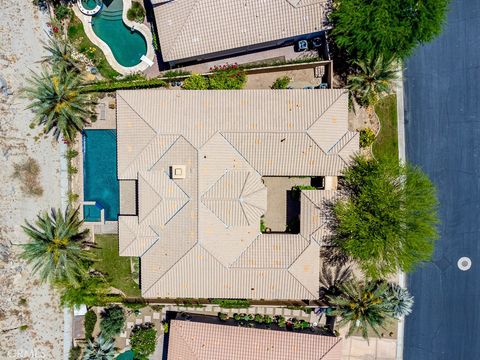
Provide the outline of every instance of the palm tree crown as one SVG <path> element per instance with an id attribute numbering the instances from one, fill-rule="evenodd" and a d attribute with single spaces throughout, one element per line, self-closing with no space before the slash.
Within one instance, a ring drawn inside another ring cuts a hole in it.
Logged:
<path id="1" fill-rule="evenodd" d="M 30 85 L 23 90 L 25 95 L 33 100 L 27 109 L 32 109 L 36 112 L 35 120 L 38 125 L 43 125 L 45 133 L 49 133 L 53 129 L 56 140 L 62 135 L 66 141 L 73 141 L 77 132 L 81 131 L 88 122 L 93 113 L 92 109 L 95 103 L 90 96 L 81 92 L 80 89 L 82 82 L 78 74 L 68 71 L 64 68 L 60 68 L 50 74 L 45 68 L 39 75 L 35 74 L 28 81 Z"/>
<path id="2" fill-rule="evenodd" d="M 357 73 L 349 76 L 347 86 L 352 92 L 355 97 L 360 104 L 366 106 L 374 105 L 378 101 L 382 95 L 390 93 L 392 89 L 392 82 L 397 79 L 397 63 L 393 58 L 387 59 L 382 56 L 369 58 L 365 61 L 355 61 L 354 63 L 358 68 Z"/>
<path id="3" fill-rule="evenodd" d="M 364 284 L 352 281 L 349 281 L 341 285 L 341 294 L 329 297 L 330 304 L 336 308 L 334 315 L 342 317 L 338 325 L 349 324 L 348 337 L 357 331 L 359 331 L 365 339 L 368 339 L 368 331 L 370 328 L 380 337 L 379 329 L 383 327 L 386 320 L 392 317 L 391 312 L 391 305 L 386 297 L 388 289 L 388 284 L 381 282 L 369 281 Z"/>
<path id="4" fill-rule="evenodd" d="M 85 249 L 86 241 L 88 230 L 80 230 L 83 221 L 79 220 L 78 215 L 78 209 L 74 210 L 67 208 L 64 215 L 60 210 L 52 209 L 51 214 L 45 213 L 38 214 L 35 226 L 27 222 L 23 228 L 25 232 L 30 238 L 31 242 L 23 245 L 23 252 L 20 256 L 33 266 L 33 273 L 39 272 L 41 282 L 50 281 L 51 283 L 66 282 L 74 286 L 78 286 L 80 280 L 88 274 L 87 270 L 88 262 L 93 260 L 93 255 Z"/>
<path id="5" fill-rule="evenodd" d="M 78 71 L 79 69 L 77 64 L 74 58 L 72 57 L 73 51 L 72 47 L 69 42 L 63 39 L 56 38 L 50 35 L 48 41 L 43 47 L 49 52 L 49 55 L 43 57 L 42 60 L 49 63 L 53 68 L 63 68 L 68 71 Z"/>
<path id="6" fill-rule="evenodd" d="M 83 360 L 111 360 L 114 358 L 115 354 L 114 340 L 110 338 L 106 338 L 101 335 L 93 342 L 89 340 L 88 344 L 84 351 Z"/>

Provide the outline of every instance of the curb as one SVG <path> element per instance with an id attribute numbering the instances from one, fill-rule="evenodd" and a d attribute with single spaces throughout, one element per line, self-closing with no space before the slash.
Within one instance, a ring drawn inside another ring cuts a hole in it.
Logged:
<path id="1" fill-rule="evenodd" d="M 398 71 L 397 92 L 397 119 L 398 141 L 399 158 L 401 162 L 406 162 L 405 133 L 404 106 L 404 95 L 403 64 L 402 62 Z M 403 317 L 398 321 L 397 335 L 397 339 L 396 360 L 403 360 L 404 335 L 405 329 L 405 318 Z M 398 282 L 401 287 L 406 288 L 406 277 L 404 272 L 398 272 Z"/>

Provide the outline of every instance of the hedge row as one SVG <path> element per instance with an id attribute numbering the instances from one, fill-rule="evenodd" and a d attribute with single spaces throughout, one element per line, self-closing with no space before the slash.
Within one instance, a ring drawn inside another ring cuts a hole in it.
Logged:
<path id="1" fill-rule="evenodd" d="M 164 87 L 168 85 L 164 80 L 158 79 L 151 79 L 149 80 L 123 81 L 102 82 L 98 82 L 93 84 L 88 84 L 82 87 L 82 92 L 86 93 L 95 92 L 111 92 L 116 90 L 131 89 L 138 89 L 149 88 Z"/>

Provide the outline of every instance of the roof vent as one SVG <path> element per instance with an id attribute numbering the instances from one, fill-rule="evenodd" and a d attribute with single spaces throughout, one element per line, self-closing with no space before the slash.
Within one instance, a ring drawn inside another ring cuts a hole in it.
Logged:
<path id="1" fill-rule="evenodd" d="M 186 169 L 185 165 L 172 165 L 171 168 L 171 178 L 174 179 L 184 179 L 186 176 Z"/>

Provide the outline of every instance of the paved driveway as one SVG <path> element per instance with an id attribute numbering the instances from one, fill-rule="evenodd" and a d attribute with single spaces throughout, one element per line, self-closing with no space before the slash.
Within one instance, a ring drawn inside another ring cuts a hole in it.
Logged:
<path id="1" fill-rule="evenodd" d="M 406 114 L 407 156 L 409 160 L 422 166 L 437 185 L 441 204 L 441 239 L 437 245 L 433 263 L 424 266 L 408 278 L 408 284 L 416 299 L 414 314 L 407 318 L 404 356 L 405 360 L 461 360 L 480 359 L 480 180 L 480 0 L 452 0 L 447 27 L 441 37 L 418 51 L 406 64 Z M 457 260 L 463 256 L 469 256 L 474 263 L 470 271 L 462 272 L 457 267 Z"/>

